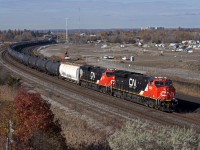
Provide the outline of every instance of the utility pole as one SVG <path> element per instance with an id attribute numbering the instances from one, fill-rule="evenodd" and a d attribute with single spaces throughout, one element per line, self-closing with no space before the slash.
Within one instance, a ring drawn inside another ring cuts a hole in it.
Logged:
<path id="1" fill-rule="evenodd" d="M 79 35 L 80 33 L 80 6 L 79 8 Z"/>
<path id="2" fill-rule="evenodd" d="M 66 43 L 68 43 L 68 18 L 64 18 L 66 19 Z"/>
<path id="3" fill-rule="evenodd" d="M 11 120 L 9 120 L 9 131 L 8 136 L 6 140 L 6 150 L 7 150 L 11 149 L 11 145 L 13 142 L 13 131 L 14 133 L 13 127 L 12 129 L 13 124 Z"/>
<path id="4" fill-rule="evenodd" d="M 58 29 L 57 31 L 57 44 L 58 42 Z"/>

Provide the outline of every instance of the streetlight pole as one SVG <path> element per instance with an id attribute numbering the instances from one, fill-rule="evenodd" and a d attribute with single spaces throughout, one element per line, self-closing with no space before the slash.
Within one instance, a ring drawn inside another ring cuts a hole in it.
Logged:
<path id="1" fill-rule="evenodd" d="M 68 43 L 68 18 L 64 18 L 66 19 L 66 43 Z"/>

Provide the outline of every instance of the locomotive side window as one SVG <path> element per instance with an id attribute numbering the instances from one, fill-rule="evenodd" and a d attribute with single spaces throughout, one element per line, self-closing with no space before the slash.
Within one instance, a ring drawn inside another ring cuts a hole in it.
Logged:
<path id="1" fill-rule="evenodd" d="M 166 81 L 165 85 L 168 86 L 172 86 L 172 81 Z"/>
<path id="2" fill-rule="evenodd" d="M 155 81 L 155 85 L 158 87 L 164 86 L 164 82 L 160 81 Z"/>

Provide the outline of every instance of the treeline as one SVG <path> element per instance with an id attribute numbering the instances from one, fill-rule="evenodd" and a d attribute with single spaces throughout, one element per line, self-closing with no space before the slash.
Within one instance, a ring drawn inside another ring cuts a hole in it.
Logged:
<path id="1" fill-rule="evenodd" d="M 70 34 L 70 40 L 71 42 L 80 43 L 85 43 L 89 41 L 96 41 L 100 40 L 105 42 L 116 43 L 128 43 L 133 44 L 137 42 L 139 40 L 141 40 L 146 43 L 150 42 L 155 43 L 171 43 L 175 42 L 178 43 L 184 40 L 200 40 L 200 29 L 188 30 L 190 29 L 169 29 L 161 30 L 149 29 L 147 30 L 127 30 L 129 31 L 121 30 L 116 30 L 108 31 L 102 32 L 104 31 L 98 32 L 85 32 L 85 36 L 81 36 L 79 35 L 81 34 L 77 33 Z"/>
<path id="2" fill-rule="evenodd" d="M 154 30 L 156 29 L 138 30 L 118 30 L 94 31 L 85 31 L 84 33 L 78 32 L 69 32 L 68 39 L 69 37 L 69 42 L 77 44 L 81 44 L 91 42 L 101 41 L 105 42 L 116 43 L 128 43 L 133 44 L 137 42 L 139 40 L 141 40 L 146 43 L 150 42 L 157 43 L 171 43 L 175 42 L 178 43 L 184 40 L 200 40 L 200 29 L 184 29 L 180 28 L 178 29 L 162 29 Z M 34 40 L 39 38 L 43 38 L 44 35 L 49 35 L 51 38 L 51 36 L 56 40 L 60 40 L 61 42 L 65 42 L 65 31 L 59 32 L 58 38 L 57 39 L 56 33 L 52 34 L 50 30 L 45 32 L 41 31 L 21 30 L 8 30 L 6 31 L 0 31 L 0 41 L 8 41 L 12 42 L 25 41 Z M 59 39 L 59 36 L 63 37 Z"/>
<path id="3" fill-rule="evenodd" d="M 138 34 L 139 34 L 138 36 L 142 38 L 145 42 L 150 42 L 159 43 L 163 42 L 164 43 L 171 43 L 175 42 L 178 43 L 184 40 L 200 40 L 200 30 L 188 30 L 180 29 L 178 30 L 147 30 L 139 31 Z"/>
<path id="4" fill-rule="evenodd" d="M 107 33 L 103 33 L 104 37 L 108 37 L 107 38 L 109 42 L 113 42 L 122 43 L 122 42 L 127 43 L 134 43 L 138 40 L 142 40 L 147 43 L 149 42 L 158 43 L 162 43 L 160 42 L 167 43 L 176 42 L 180 42 L 184 40 L 200 40 L 200 29 L 199 31 L 177 30 L 141 30 L 137 31 L 133 30 L 131 31 L 123 31 L 125 32 L 119 31 L 114 31 Z"/>
<path id="5" fill-rule="evenodd" d="M 10 30 L 0 31 L 0 41 L 3 42 L 12 42 L 27 41 L 34 40 L 38 38 L 39 37 L 43 36 L 43 34 L 38 31 L 24 30 L 12 30 L 8 29 Z"/>

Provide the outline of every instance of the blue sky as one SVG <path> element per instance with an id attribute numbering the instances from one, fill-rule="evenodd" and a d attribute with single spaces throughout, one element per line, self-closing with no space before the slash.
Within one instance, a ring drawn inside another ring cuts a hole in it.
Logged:
<path id="1" fill-rule="evenodd" d="M 99 29 L 122 28 L 136 28 L 152 26 L 160 26 L 170 28 L 175 28 L 179 27 L 192 28 L 200 27 L 200 0 L 56 0 L 0 0 L 0 30 L 9 29 L 65 29 L 65 18 L 69 18 L 68 23 L 68 29 Z"/>

